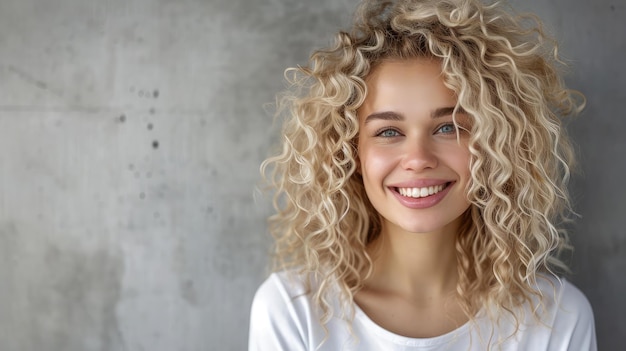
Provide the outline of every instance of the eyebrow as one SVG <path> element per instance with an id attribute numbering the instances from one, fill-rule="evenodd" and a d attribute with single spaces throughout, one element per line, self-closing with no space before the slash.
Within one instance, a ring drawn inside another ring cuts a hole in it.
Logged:
<path id="1" fill-rule="evenodd" d="M 404 120 L 404 116 L 395 112 L 385 111 L 371 114 L 366 117 L 365 124 L 373 120 L 401 121 Z M 440 118 L 446 116 L 452 115 L 456 107 L 443 107 L 434 110 L 431 114 L 431 119 Z M 463 109 L 459 107 L 456 113 L 459 114 L 467 114 Z"/>

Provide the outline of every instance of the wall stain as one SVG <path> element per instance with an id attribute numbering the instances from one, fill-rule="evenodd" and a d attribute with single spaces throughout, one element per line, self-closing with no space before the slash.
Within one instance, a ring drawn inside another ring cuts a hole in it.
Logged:
<path id="1" fill-rule="evenodd" d="M 94 333 L 98 333 L 101 344 L 100 350 L 126 349 L 117 319 L 116 310 L 117 305 L 120 301 L 124 268 L 123 256 L 102 248 L 93 253 L 77 252 L 51 245 L 47 249 L 45 258 L 51 270 L 53 279 L 55 279 L 54 290 L 60 298 L 64 311 L 68 313 L 66 317 L 72 330 L 68 331 L 83 340 L 85 333 L 76 332 L 86 327 L 92 327 Z"/>
<path id="2" fill-rule="evenodd" d="M 183 282 L 182 281 L 180 287 L 181 293 L 181 297 L 191 305 L 195 307 L 198 303 L 198 298 L 196 290 L 194 285 L 194 281 L 190 279 L 188 279 Z"/>
<path id="3" fill-rule="evenodd" d="M 39 112 L 48 113 L 52 112 L 57 113 L 93 113 L 114 112 L 120 109 L 119 107 L 111 106 L 90 106 L 84 105 L 84 106 L 69 104 L 61 106 L 29 105 L 0 105 L 0 111 L 21 112 Z"/>
<path id="4" fill-rule="evenodd" d="M 42 90 L 49 92 L 58 97 L 63 97 L 63 93 L 57 90 L 52 88 L 45 82 L 41 80 L 36 78 L 32 75 L 27 72 L 9 64 L 8 69 L 9 71 L 15 74 L 21 79 L 26 82 Z"/>
<path id="5" fill-rule="evenodd" d="M 25 237 L 31 237 L 11 223 L 0 225 L 0 263 L 9 270 L 9 277 L 2 275 L 4 285 L 13 286 L 8 295 L 3 295 L 7 302 L 24 300 L 19 310 L 13 310 L 19 321 L 19 333 L 14 334 L 11 346 L 7 349 L 24 350 L 91 350 L 96 351 L 127 350 L 116 313 L 117 307 L 121 300 L 122 285 L 125 268 L 124 258 L 121 252 L 102 247 L 85 253 L 78 248 L 63 247 L 60 243 L 40 242 L 35 246 Z M 10 262 L 9 257 L 19 255 L 21 261 Z M 12 277 L 10 273 L 14 271 L 27 273 Z M 10 328 L 4 332 L 13 332 Z"/>

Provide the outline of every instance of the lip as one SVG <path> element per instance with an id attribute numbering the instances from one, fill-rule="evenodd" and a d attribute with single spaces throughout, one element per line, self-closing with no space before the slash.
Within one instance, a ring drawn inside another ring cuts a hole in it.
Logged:
<path id="1" fill-rule="evenodd" d="M 387 187 L 403 206 L 413 209 L 425 209 L 437 205 L 447 194 L 456 183 L 456 181 L 435 180 L 417 180 Z M 442 191 L 426 197 L 414 198 L 402 196 L 396 189 L 397 188 L 425 187 L 430 186 L 440 185 L 443 184 L 448 184 Z"/>

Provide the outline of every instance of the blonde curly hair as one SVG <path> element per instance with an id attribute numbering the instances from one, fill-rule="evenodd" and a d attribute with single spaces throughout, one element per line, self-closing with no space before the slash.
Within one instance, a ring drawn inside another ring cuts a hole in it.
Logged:
<path id="1" fill-rule="evenodd" d="M 373 68 L 385 60 L 424 57 L 440 60 L 446 86 L 455 92 L 458 98 L 457 106 L 471 116 L 473 122 L 469 140 L 471 181 L 466 193 L 471 204 L 456 242 L 459 276 L 457 294 L 469 319 L 483 306 L 493 306 L 516 315 L 515 308 L 541 294 L 537 287 L 537 274 L 566 270 L 566 266 L 559 258 L 559 252 L 569 247 L 566 233 L 560 227 L 571 215 L 567 186 L 571 166 L 574 162 L 572 148 L 562 126 L 561 117 L 578 113 L 584 105 L 584 98 L 565 86 L 557 67 L 562 66 L 555 42 L 547 36 L 540 23 L 534 16 L 513 14 L 498 3 L 486 5 L 477 0 L 403 0 L 399 1 L 365 1 L 360 5 L 351 32 L 338 32 L 334 46 L 313 52 L 308 66 L 289 69 L 285 74 L 292 87 L 278 99 L 278 116 L 284 116 L 282 151 L 262 163 L 261 171 L 276 191 L 274 201 L 277 213 L 270 218 L 270 230 L 275 238 L 275 269 L 311 274 L 318 283 L 310 293 L 323 312 L 321 322 L 324 326 L 334 314 L 329 296 L 337 286 L 345 317 L 355 294 L 372 271 L 372 262 L 365 247 L 380 234 L 381 220 L 366 196 L 356 161 L 359 125 L 356 111 L 367 95 L 365 79 Z"/>

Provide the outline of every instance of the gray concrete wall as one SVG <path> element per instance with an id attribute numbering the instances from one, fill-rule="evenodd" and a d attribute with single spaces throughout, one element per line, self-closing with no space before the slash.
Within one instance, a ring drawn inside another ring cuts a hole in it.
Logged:
<path id="1" fill-rule="evenodd" d="M 571 134 L 577 145 L 580 162 L 580 172 L 575 176 L 572 186 L 575 208 L 582 217 L 577 221 L 571 235 L 575 250 L 572 260 L 573 280 L 586 294 L 594 309 L 600 350 L 617 350 L 623 348 L 623 337 L 626 332 L 626 239 L 626 190 L 621 184 L 626 174 L 626 137 L 623 133 L 626 127 L 626 121 L 623 105 L 626 100 L 626 69 L 623 62 L 626 52 L 626 2 L 605 0 L 590 1 L 582 0 L 515 0 L 516 8 L 526 11 L 535 11 L 546 21 L 549 29 L 559 38 L 562 45 L 562 54 L 572 66 L 566 81 L 574 88 L 584 93 L 587 98 L 587 107 L 583 114 L 570 124 Z"/>
<path id="2" fill-rule="evenodd" d="M 305 1 L 301 0 L 0 0 L 0 350 L 9 351 L 243 350 L 246 346 L 249 305 L 254 291 L 264 277 L 270 240 L 265 229 L 265 218 L 270 212 L 267 199 L 255 195 L 259 163 L 268 153 L 278 133 L 264 107 L 282 87 L 282 71 L 286 67 L 305 63 L 311 49 L 329 42 L 329 36 L 349 20 L 356 0 Z M 568 81 L 589 96 L 589 108 L 571 127 L 580 149 L 584 174 L 576 178 L 574 192 L 581 217 L 573 231 L 575 283 L 586 293 L 595 308 L 601 349 L 615 349 L 626 329 L 626 251 L 624 190 L 619 182 L 625 173 L 626 125 L 621 104 L 626 100 L 623 60 L 626 50 L 625 4 L 615 1 L 515 0 L 520 9 L 536 11 L 563 41 L 563 52 L 574 65 Z"/>

